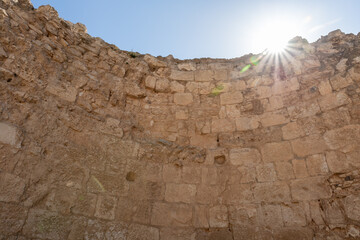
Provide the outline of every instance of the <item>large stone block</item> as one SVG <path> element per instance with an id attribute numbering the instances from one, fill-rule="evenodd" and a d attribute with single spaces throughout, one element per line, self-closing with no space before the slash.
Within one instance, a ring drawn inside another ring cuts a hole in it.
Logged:
<path id="1" fill-rule="evenodd" d="M 196 146 L 205 148 L 209 148 L 211 149 L 216 148 L 218 144 L 217 141 L 217 136 L 209 134 L 205 134 L 207 135 L 192 135 L 190 138 L 190 143 L 192 146 Z"/>
<path id="2" fill-rule="evenodd" d="M 309 174 L 312 176 L 323 175 L 327 174 L 329 170 L 326 162 L 325 155 L 323 154 L 315 154 L 317 155 L 313 155 L 306 158 L 306 162 Z"/>
<path id="3" fill-rule="evenodd" d="M 297 201 L 312 200 L 322 199 L 331 197 L 332 193 L 327 181 L 324 177 L 313 177 L 309 178 L 293 180 L 292 180 L 290 185 L 291 187 L 291 191 L 293 199 L 293 200 Z"/>
<path id="4" fill-rule="evenodd" d="M 360 221 L 360 195 L 358 194 L 354 194 L 356 195 L 350 195 L 346 197 L 344 203 L 346 216 L 351 219 L 356 221 Z"/>
<path id="5" fill-rule="evenodd" d="M 97 201 L 95 214 L 94 216 L 99 218 L 109 220 L 113 220 L 115 217 L 115 211 L 117 203 L 117 199 L 115 197 L 107 195 L 99 195 Z"/>
<path id="6" fill-rule="evenodd" d="M 351 99 L 343 92 L 338 92 L 334 93 L 328 94 L 319 99 L 319 104 L 322 111 L 326 111 L 337 107 L 351 103 Z"/>
<path id="7" fill-rule="evenodd" d="M 192 207 L 190 205 L 182 204 L 175 204 L 163 203 L 157 202 L 159 203 L 154 203 L 152 211 L 151 222 L 152 225 L 159 226 L 171 226 L 169 227 L 178 226 L 192 226 L 193 211 Z"/>
<path id="8" fill-rule="evenodd" d="M 307 102 L 303 102 L 294 106 L 291 106 L 287 108 L 291 119 L 295 119 L 308 117 L 313 116 L 321 112 L 320 108 L 317 102 L 318 101 L 309 101 Z"/>
<path id="9" fill-rule="evenodd" d="M 50 81 L 45 90 L 46 91 L 66 101 L 71 102 L 75 102 L 77 95 L 77 89 L 74 87 L 68 84 L 54 80 L 55 81 Z"/>
<path id="10" fill-rule="evenodd" d="M 17 176 L 12 174 L 6 173 L 0 173 L 0 201 L 7 202 L 19 202 L 22 195 L 23 195 L 25 188 L 25 181 Z"/>
<path id="11" fill-rule="evenodd" d="M 22 147 L 21 146 L 20 138 L 20 134 L 17 128 L 16 127 L 9 124 L 8 123 L 0 122 L 0 142 L 14 146 L 18 148 Z"/>
<path id="12" fill-rule="evenodd" d="M 175 202 L 190 203 L 194 202 L 195 198 L 196 190 L 196 186 L 191 184 L 185 184 L 168 183 L 166 186 L 165 196 L 165 200 L 169 202 Z"/>
<path id="13" fill-rule="evenodd" d="M 261 150 L 262 155 L 264 162 L 275 162 L 286 161 L 292 159 L 294 156 L 291 147 L 290 143 L 286 141 L 282 142 L 278 142 L 268 143 L 263 146 Z"/>
<path id="14" fill-rule="evenodd" d="M 283 227 L 284 223 L 283 224 L 283 219 L 280 205 L 270 204 L 266 204 L 261 207 L 262 211 L 262 216 L 264 223 L 266 227 L 272 229 L 276 228 Z"/>
<path id="15" fill-rule="evenodd" d="M 231 164 L 236 165 L 256 165 L 260 163 L 261 161 L 261 156 L 258 150 L 254 148 L 233 148 L 235 149 L 231 149 L 229 154 L 230 162 Z"/>
<path id="16" fill-rule="evenodd" d="M 294 139 L 305 135 L 304 131 L 300 125 L 296 122 L 291 122 L 281 128 L 283 134 L 283 138 L 286 140 L 289 140 Z"/>
<path id="17" fill-rule="evenodd" d="M 290 201 L 291 197 L 290 198 L 290 193 L 289 186 L 284 182 L 270 182 L 266 183 L 256 183 L 254 186 L 254 197 L 256 202 L 279 202 Z"/>
<path id="18" fill-rule="evenodd" d="M 192 71 L 184 71 L 172 70 L 170 76 L 170 78 L 174 80 L 189 81 L 193 81 L 194 79 L 194 72 Z"/>
<path id="19" fill-rule="evenodd" d="M 223 118 L 224 119 L 212 119 L 211 126 L 211 131 L 214 133 L 231 132 L 233 132 L 235 129 L 235 125 L 233 121 L 232 120 Z"/>
<path id="20" fill-rule="evenodd" d="M 360 125 L 349 125 L 342 128 L 340 128 L 328 131 L 324 134 L 324 137 L 326 144 L 330 149 L 335 150 L 340 150 L 344 152 L 346 152 L 359 149 L 360 143 Z"/>
<path id="21" fill-rule="evenodd" d="M 258 116 L 254 116 L 252 117 L 241 117 L 236 119 L 236 129 L 239 131 L 245 131 L 252 130 L 258 128 L 260 124 L 260 120 Z"/>
<path id="22" fill-rule="evenodd" d="M 193 95 L 190 93 L 175 93 L 174 96 L 174 100 L 175 104 L 185 106 L 190 104 L 193 103 Z"/>
<path id="23" fill-rule="evenodd" d="M 282 214 L 285 226 L 306 226 L 307 222 L 306 221 L 306 214 L 305 207 L 306 209 L 305 203 L 287 203 L 281 206 L 282 210 Z"/>
<path id="24" fill-rule="evenodd" d="M 224 192 L 223 190 L 221 197 L 223 202 L 227 204 L 231 204 L 234 205 L 239 204 L 248 203 L 253 201 L 253 195 L 250 184 L 233 184 L 228 187 Z"/>
<path id="25" fill-rule="evenodd" d="M 288 116 L 288 114 L 286 110 L 278 110 L 274 112 L 269 112 L 265 113 L 260 116 L 260 120 L 262 124 L 263 127 L 268 127 L 272 126 L 281 125 L 289 122 L 290 120 Z"/>
<path id="26" fill-rule="evenodd" d="M 293 148 L 295 154 L 300 157 L 304 157 L 306 156 L 324 152 L 327 148 L 327 147 L 324 140 L 321 136 L 317 135 L 310 135 L 310 136 L 297 139 L 291 141 L 291 144 Z"/>
<path id="27" fill-rule="evenodd" d="M 137 224 L 134 223 L 130 225 L 128 229 L 127 240 L 159 240 L 160 238 L 159 239 L 160 234 L 159 233 L 159 229 L 153 227 Z"/>
<path id="28" fill-rule="evenodd" d="M 228 210 L 226 206 L 222 205 L 217 205 L 219 206 L 215 206 L 209 209 L 209 221 L 210 227 L 221 228 L 228 227 L 229 223 L 228 214 Z"/>
<path id="29" fill-rule="evenodd" d="M 225 105 L 241 103 L 243 102 L 243 96 L 241 91 L 233 91 L 235 92 L 231 92 L 221 93 L 220 98 L 220 103 L 221 105 Z"/>
<path id="30" fill-rule="evenodd" d="M 195 81 L 202 81 L 200 82 L 208 81 L 212 81 L 214 78 L 214 74 L 213 70 L 199 70 L 195 71 Z"/>
<path id="31" fill-rule="evenodd" d="M 274 95 L 287 93 L 288 92 L 295 91 L 299 89 L 300 87 L 299 83 L 297 79 L 298 78 L 291 78 L 290 80 L 286 81 L 279 81 L 275 82 L 275 83 L 272 87 L 272 91 Z"/>
<path id="32" fill-rule="evenodd" d="M 261 164 L 256 166 L 257 178 L 258 182 L 272 182 L 277 180 L 275 179 L 277 179 L 275 170 L 274 165 L 273 163 L 268 163 L 264 164 Z"/>

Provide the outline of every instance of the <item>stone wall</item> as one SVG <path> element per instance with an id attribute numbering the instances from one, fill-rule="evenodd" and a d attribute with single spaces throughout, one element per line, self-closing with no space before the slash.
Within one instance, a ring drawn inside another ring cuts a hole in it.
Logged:
<path id="1" fill-rule="evenodd" d="M 335 31 L 311 44 L 300 38 L 292 39 L 291 50 L 280 58 L 269 54 L 256 56 L 250 55 L 235 59 L 199 59 L 180 61 L 170 56 L 163 58 L 122 51 L 98 38 L 89 36 L 84 25 L 70 23 L 59 18 L 57 12 L 48 5 L 34 10 L 27 1 L 1 0 L 0 11 L 0 239 L 97 239 L 158 240 L 297 239 L 316 240 L 360 239 L 360 36 Z"/>

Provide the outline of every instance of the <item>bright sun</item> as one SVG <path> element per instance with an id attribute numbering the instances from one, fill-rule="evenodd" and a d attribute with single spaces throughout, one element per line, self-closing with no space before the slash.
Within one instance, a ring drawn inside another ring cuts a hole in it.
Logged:
<path id="1" fill-rule="evenodd" d="M 252 40 L 254 48 L 261 52 L 267 49 L 267 52 L 274 54 L 279 54 L 286 49 L 289 40 L 298 35 L 299 35 L 298 30 L 299 32 L 298 24 L 297 24 L 289 18 L 284 18 L 275 17 L 264 20 L 258 26 L 254 27 L 254 31 Z"/>

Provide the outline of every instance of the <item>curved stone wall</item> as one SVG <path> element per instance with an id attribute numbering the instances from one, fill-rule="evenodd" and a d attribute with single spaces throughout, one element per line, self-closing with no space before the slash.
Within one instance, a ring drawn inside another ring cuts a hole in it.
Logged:
<path id="1" fill-rule="evenodd" d="M 57 12 L 48 5 L 33 10 L 27 1 L 2 1 L 0 8 L 0 239 L 159 239 L 163 240 L 184 239 L 198 240 L 211 239 L 360 239 L 360 87 L 360 36 L 335 31 L 311 44 L 298 37 L 291 41 L 289 51 L 280 57 L 269 54 L 249 55 L 234 59 L 198 59 L 181 61 L 169 56 L 165 58 L 126 52 L 97 38 L 89 36 L 84 25 L 70 23 L 59 18 Z"/>

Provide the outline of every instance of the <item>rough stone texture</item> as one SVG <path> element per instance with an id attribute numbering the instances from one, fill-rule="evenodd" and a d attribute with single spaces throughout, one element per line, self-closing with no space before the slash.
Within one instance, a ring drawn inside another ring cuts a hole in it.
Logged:
<path id="1" fill-rule="evenodd" d="M 121 239 L 188 240 L 291 239 L 358 239 L 360 235 L 359 221 L 360 147 L 360 65 L 359 36 L 335 31 L 311 44 L 299 37 L 292 40 L 293 48 L 290 59 L 282 60 L 280 66 L 269 58 L 244 72 L 240 70 L 252 61 L 249 55 L 234 59 L 212 59 L 178 60 L 170 56 L 165 58 L 126 52 L 86 33 L 86 27 L 63 20 L 51 6 L 43 6 L 33 10 L 28 0 L 1 0 L 0 6 L 0 239 Z"/>

